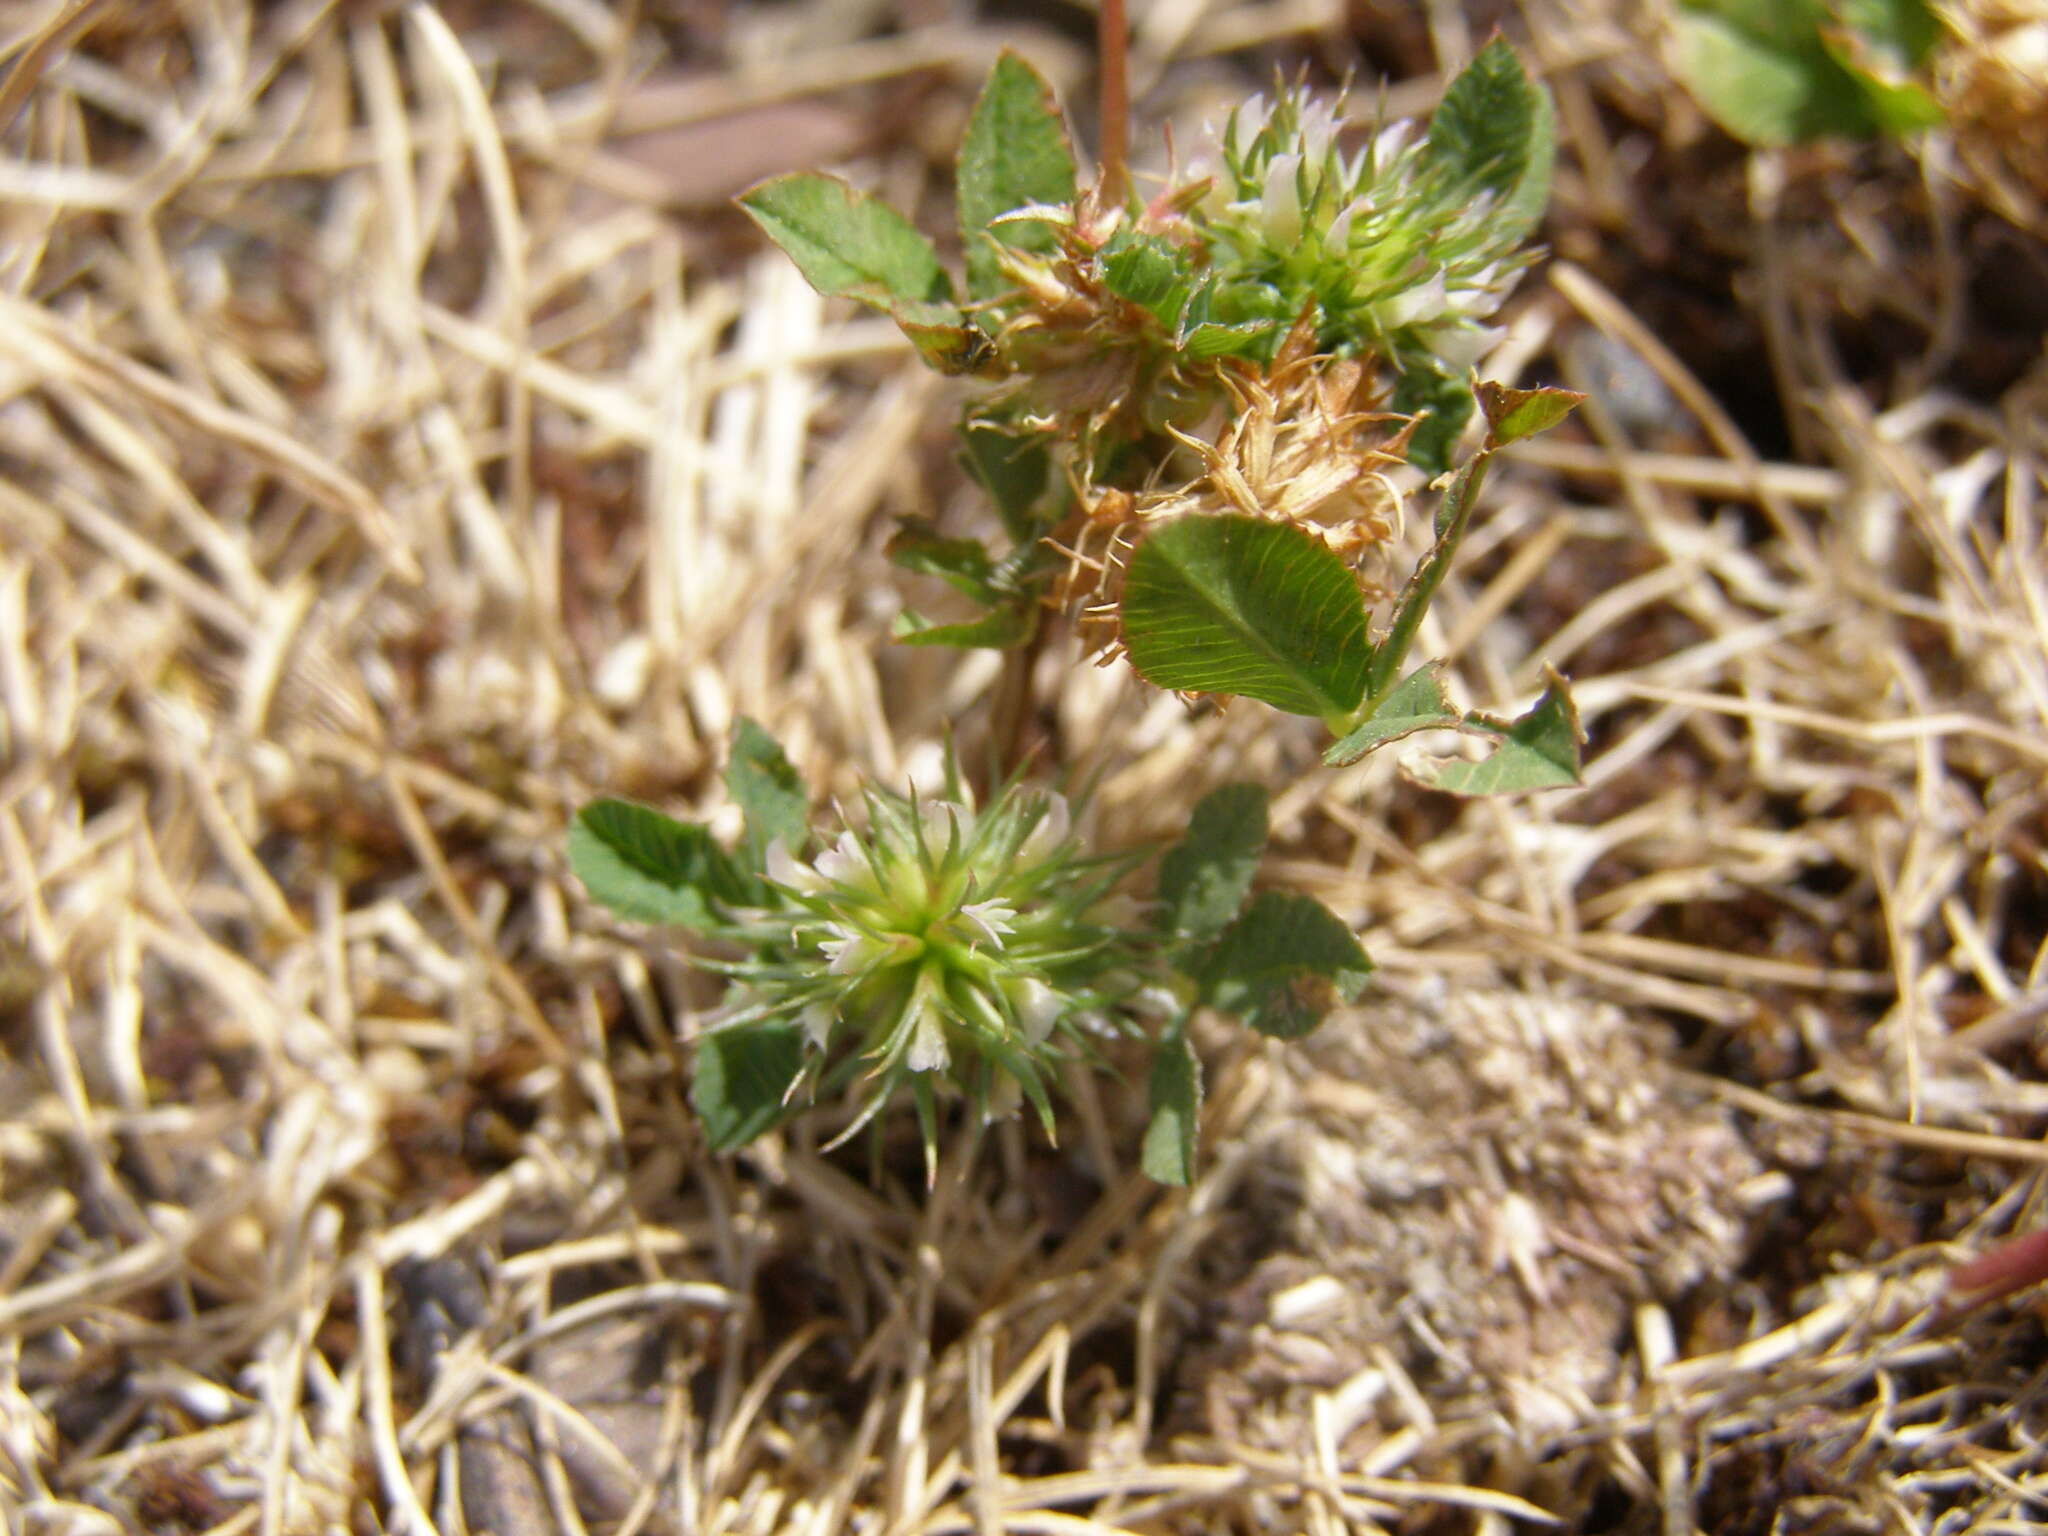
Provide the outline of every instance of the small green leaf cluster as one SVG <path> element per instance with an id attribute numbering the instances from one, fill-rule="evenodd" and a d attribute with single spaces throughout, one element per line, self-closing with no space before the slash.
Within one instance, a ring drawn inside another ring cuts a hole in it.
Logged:
<path id="1" fill-rule="evenodd" d="M 1784 145 L 1828 137 L 1865 138 L 1906 136 L 1938 125 L 1944 116 L 1930 92 L 1913 75 L 1923 75 L 1946 31 L 1930 0 L 1682 0 L 1672 19 L 1677 72 L 1708 113 L 1732 135 L 1756 145 Z"/>
<path id="2" fill-rule="evenodd" d="M 1051 1094 L 1069 1063 L 1102 1061 L 1104 1040 L 1157 1028 L 1146 1167 L 1163 1179 L 1184 1183 L 1192 1166 L 1198 1078 L 1185 1030 L 1191 1009 L 1206 1003 L 1265 1033 L 1288 1038 L 1311 1030 L 1333 1003 L 1355 996 L 1371 967 L 1342 921 L 1308 898 L 1250 891 L 1266 832 L 1264 791 L 1233 785 L 1202 802 L 1186 840 L 1164 857 L 1153 919 L 1117 889 L 1138 859 L 1087 853 L 1060 795 L 1009 784 L 978 810 L 955 776 L 943 795 L 927 799 L 868 788 L 862 820 L 816 850 L 796 773 L 764 731 L 742 722 L 726 782 L 745 814 L 745 843 L 728 852 L 704 828 L 625 801 L 601 800 L 583 808 L 570 831 L 570 863 L 593 896 L 625 917 L 688 929 L 720 946 L 699 960 L 733 982 L 699 1050 L 691 1098 L 714 1150 L 740 1147 L 818 1098 L 853 1097 L 849 1137 L 900 1096 L 914 1104 L 929 1159 L 935 1157 L 942 1100 L 963 1099 L 985 1120 L 1029 1102 L 1049 1137 L 1057 1134 Z"/>

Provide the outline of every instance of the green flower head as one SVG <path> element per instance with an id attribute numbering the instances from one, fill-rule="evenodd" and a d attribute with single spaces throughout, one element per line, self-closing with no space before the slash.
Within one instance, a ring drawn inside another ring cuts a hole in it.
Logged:
<path id="1" fill-rule="evenodd" d="M 828 848 L 806 863 L 775 842 L 766 853 L 763 905 L 736 917 L 728 933 L 753 949 L 749 958 L 726 965 L 739 985 L 713 1027 L 716 1034 L 792 1027 L 802 1042 L 801 1066 L 787 1087 L 786 1104 L 848 1090 L 861 1104 L 845 1136 L 866 1124 L 900 1089 L 910 1091 L 931 1146 L 941 1092 L 966 1095 L 986 1118 L 1007 1114 L 1026 1098 L 1053 1131 L 1046 1079 L 1121 1013 L 1147 963 L 1139 935 L 1127 932 L 1129 903 L 1111 891 L 1130 861 L 1086 857 L 1059 794 L 1009 786 L 980 811 L 955 786 L 953 798 L 909 798 L 871 787 L 865 794 L 865 825 L 847 827 Z"/>

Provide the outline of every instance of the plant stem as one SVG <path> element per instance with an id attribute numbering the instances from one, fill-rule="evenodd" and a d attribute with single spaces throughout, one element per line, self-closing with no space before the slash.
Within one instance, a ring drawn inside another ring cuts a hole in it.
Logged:
<path id="1" fill-rule="evenodd" d="M 1029 728 L 1036 708 L 1032 676 L 1044 642 L 1046 626 L 1042 619 L 1029 639 L 1018 647 L 1005 651 L 991 706 L 988 783 L 975 785 L 977 793 L 987 793 L 1020 770 L 1031 747 Z"/>
<path id="2" fill-rule="evenodd" d="M 1128 41 L 1124 0 L 1099 0 L 1098 27 L 1100 82 L 1100 189 L 1104 204 L 1120 204 L 1125 197 L 1127 152 L 1129 139 Z"/>
<path id="3" fill-rule="evenodd" d="M 1400 676 L 1400 670 L 1424 615 L 1449 569 L 1468 526 L 1492 456 L 1493 449 L 1488 446 L 1461 468 L 1437 513 L 1437 544 L 1411 579 L 1398 604 L 1389 632 L 1373 655 L 1368 667 L 1364 700 L 1354 717 L 1354 724 L 1369 718 Z"/>

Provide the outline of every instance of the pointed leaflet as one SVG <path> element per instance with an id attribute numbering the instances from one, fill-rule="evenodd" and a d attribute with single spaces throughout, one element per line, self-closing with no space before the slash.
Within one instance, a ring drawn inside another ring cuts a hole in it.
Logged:
<path id="1" fill-rule="evenodd" d="M 797 857 L 805 847 L 808 825 L 808 797 L 798 774 L 772 736 L 750 718 L 738 719 L 725 779 L 728 792 L 744 813 L 751 866 L 756 872 L 764 868 L 768 843 L 779 840 L 788 853 Z"/>
<path id="2" fill-rule="evenodd" d="M 1581 781 L 1580 747 L 1584 737 L 1564 679 L 1553 673 L 1548 687 L 1530 711 L 1509 725 L 1470 716 L 1468 722 L 1500 736 L 1500 745 L 1482 761 L 1453 760 L 1403 765 L 1404 771 L 1424 786 L 1468 796 L 1512 793 L 1574 785 Z"/>
<path id="3" fill-rule="evenodd" d="M 1151 1117 L 1144 1137 L 1141 1164 L 1146 1174 L 1159 1183 L 1180 1186 L 1190 1184 L 1194 1166 L 1201 1094 L 1200 1066 L 1182 1027 L 1174 1029 L 1158 1043 L 1149 1074 L 1148 1095 Z"/>
<path id="4" fill-rule="evenodd" d="M 728 1152 L 762 1135 L 788 1113 L 786 1097 L 802 1071 L 804 1043 L 800 1027 L 786 1024 L 763 1024 L 710 1031 L 699 1044 L 690 1099 L 704 1126 L 707 1139 L 713 1151 Z"/>
<path id="5" fill-rule="evenodd" d="M 939 535 L 928 521 L 908 516 L 899 523 L 885 550 L 891 562 L 903 569 L 940 578 L 966 596 L 986 605 L 998 599 L 990 583 L 995 568 L 987 549 L 978 540 L 947 538 Z"/>
<path id="6" fill-rule="evenodd" d="M 977 300 L 991 297 L 1007 288 L 992 242 L 1039 253 L 1054 249 L 1053 228 L 1039 220 L 1016 220 L 990 229 L 997 218 L 1022 207 L 1071 205 L 1075 197 L 1075 166 L 1065 129 L 1048 83 L 1018 55 L 1006 49 L 999 57 L 972 112 L 958 155 L 957 200 L 961 237 L 966 256 L 969 295 Z"/>
<path id="7" fill-rule="evenodd" d="M 1451 706 L 1442 683 L 1442 662 L 1429 662 L 1415 671 L 1389 691 L 1369 716 L 1323 754 L 1326 765 L 1347 766 L 1392 741 L 1424 730 L 1460 727 L 1464 717 Z"/>
<path id="8" fill-rule="evenodd" d="M 1270 891 L 1259 894 L 1245 914 L 1220 937 L 1201 965 L 1198 976 L 1205 1002 L 1239 1017 L 1257 1031 L 1278 1038 L 1296 1038 L 1313 1030 L 1331 1006 L 1357 997 L 1373 967 L 1348 927 L 1323 905 L 1306 896 Z"/>
<path id="9" fill-rule="evenodd" d="M 902 644 L 918 646 L 949 646 L 963 648 L 1015 649 L 1030 640 L 1038 623 L 1039 605 L 1027 595 L 1005 599 L 979 619 L 939 625 L 909 610 L 899 612 L 892 626 L 892 638 Z"/>
<path id="10" fill-rule="evenodd" d="M 1521 239 L 1535 228 L 1547 203 L 1555 146 L 1554 113 L 1547 92 L 1528 77 L 1512 49 L 1496 36 L 1451 83 L 1429 125 L 1425 152 L 1428 163 L 1454 184 L 1474 183 L 1500 199 L 1488 222 L 1504 244 Z"/>
<path id="11" fill-rule="evenodd" d="M 1256 784 L 1230 784 L 1210 792 L 1195 806 L 1185 835 L 1161 860 L 1157 887 L 1164 925 L 1171 932 L 1188 938 L 1217 934 L 1237 916 L 1251 885 L 1268 834 L 1267 794 Z"/>
<path id="12" fill-rule="evenodd" d="M 679 822 L 647 807 L 616 799 L 603 799 L 582 807 L 568 833 L 568 851 L 572 869 L 595 899 L 625 918 L 704 930 L 715 924 L 717 905 L 743 896 L 742 880 L 703 827 Z"/>
<path id="13" fill-rule="evenodd" d="M 740 196 L 739 204 L 822 294 L 853 298 L 888 311 L 903 305 L 920 307 L 920 312 L 952 301 L 952 286 L 930 242 L 893 208 L 831 176 L 798 172 L 761 183 Z"/>
<path id="14" fill-rule="evenodd" d="M 1182 517 L 1159 528 L 1143 540 L 1129 562 L 1121 604 L 1122 639 L 1133 667 L 1154 686 L 1185 692 L 1248 696 L 1290 712 L 1326 718 L 1347 714 L 1361 699 L 1370 653 L 1362 595 L 1352 571 L 1316 537 L 1292 525 L 1236 514 Z"/>
<path id="15" fill-rule="evenodd" d="M 1482 380 L 1477 386 L 1477 397 L 1489 427 L 1491 446 L 1502 447 L 1520 439 L 1546 431 L 1561 423 L 1586 398 L 1581 392 L 1549 387 L 1520 389 Z"/>

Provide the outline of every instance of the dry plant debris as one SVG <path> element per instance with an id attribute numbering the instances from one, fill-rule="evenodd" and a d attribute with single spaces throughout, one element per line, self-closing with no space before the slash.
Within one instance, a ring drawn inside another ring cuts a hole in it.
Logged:
<path id="1" fill-rule="evenodd" d="M 716 999 L 667 950 L 606 926 L 565 877 L 567 809 L 616 788 L 715 818 L 715 748 L 740 710 L 775 729 L 822 795 L 931 768 L 946 723 L 978 732 L 994 669 L 890 649 L 889 515 L 968 516 L 941 471 L 940 394 L 877 325 L 830 308 L 705 201 L 725 189 L 630 147 L 647 134 L 816 108 L 792 164 L 829 132 L 902 202 L 919 194 L 982 65 L 1013 41 L 1064 77 L 1082 68 L 1064 36 L 997 19 L 924 28 L 925 7 L 43 3 L 5 3 L 0 291 L 0 1512 L 23 1533 L 584 1530 L 745 1532 L 1763 1530 L 2017 1531 L 2038 1525 L 2048 1484 L 2037 1293 L 1978 1303 L 1945 1287 L 1950 1264 L 2040 1225 L 2048 943 L 2048 362 L 2012 271 L 2040 270 L 2039 188 L 2016 133 L 1990 166 L 1970 137 L 2029 110 L 1991 71 L 2025 23 L 1978 4 L 1957 84 L 1958 145 L 1740 159 L 1690 118 L 1641 40 L 1651 10 L 1592 0 L 1495 5 L 1133 4 L 1138 83 L 1161 118 L 1292 62 L 1402 68 L 1417 99 L 1503 20 L 1548 68 L 1567 142 L 1551 265 L 1526 284 L 1489 374 L 1555 376 L 1594 395 L 1580 437 L 1531 445 L 1503 476 L 1426 636 L 1475 706 L 1526 699 L 1547 661 L 1572 673 L 1593 743 L 1585 788 L 1508 805 L 1426 797 L 1381 763 L 1302 777 L 1274 809 L 1281 877 L 1356 921 L 1385 983 L 1300 1060 L 1212 1054 L 1205 1179 L 1167 1196 L 1137 1176 L 1133 1096 L 1101 1087 L 1072 1146 L 1008 1135 L 924 1200 L 913 1143 L 885 1148 L 879 1184 L 795 1134 L 737 1161 L 706 1156 L 682 1108 L 679 1041 Z M 1099 788 L 1093 815 L 1119 841 L 1161 832 L 1214 782 L 1310 761 L 1313 730 L 1248 707 L 1201 715 L 1050 652 L 1044 732 Z M 1690 360 L 1745 355 L 1744 387 Z"/>

